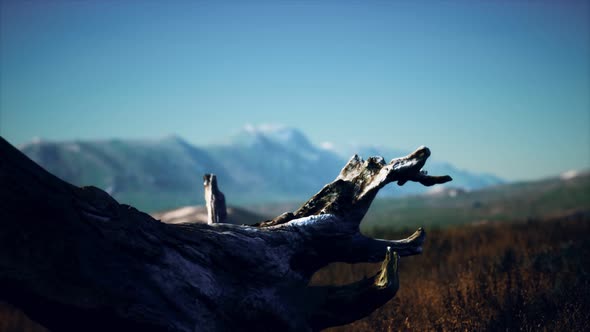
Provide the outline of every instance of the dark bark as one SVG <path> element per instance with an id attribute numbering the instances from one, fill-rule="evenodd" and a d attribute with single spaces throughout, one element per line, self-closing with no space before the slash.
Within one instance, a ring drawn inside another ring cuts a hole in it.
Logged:
<path id="1" fill-rule="evenodd" d="M 16 305 L 48 328 L 58 331 L 96 331 L 115 328 L 148 331 L 282 330 L 289 331 L 314 330 L 350 322 L 365 316 L 394 296 L 399 284 L 397 276 L 397 257 L 420 253 L 425 234 L 421 229 L 407 239 L 395 241 L 371 239 L 360 234 L 359 224 L 379 189 L 390 182 L 416 181 L 428 185 L 449 181 L 450 177 L 430 177 L 420 171 L 430 153 L 427 148 L 422 148 L 410 155 L 385 164 L 382 158 L 370 158 L 365 162 L 356 156 L 351 159 L 334 182 L 327 185 L 298 210 L 255 226 L 240 226 L 220 223 L 208 224 L 165 224 L 127 205 L 118 203 L 104 191 L 94 187 L 75 187 L 48 173 L 0 137 L 0 300 Z M 309 280 L 316 270 L 332 262 L 377 262 L 385 258 L 382 270 L 370 279 L 339 287 L 308 287 Z"/>

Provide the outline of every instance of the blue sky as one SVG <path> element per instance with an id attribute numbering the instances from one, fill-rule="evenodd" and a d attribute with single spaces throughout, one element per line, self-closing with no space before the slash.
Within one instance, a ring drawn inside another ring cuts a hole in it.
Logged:
<path id="1" fill-rule="evenodd" d="M 590 166 L 590 6 L 588 1 L 440 1 L 418 2 L 375 1 L 267 1 L 258 2 L 126 1 L 2 1 L 0 27 L 0 135 L 17 145 L 38 137 L 51 140 L 154 137 L 176 134 L 197 145 L 220 141 L 240 130 L 245 124 L 278 123 L 301 129 L 315 142 L 376 144 L 410 150 L 423 144 L 432 148 L 434 157 L 473 171 L 490 172 L 508 179 L 532 179 Z"/>

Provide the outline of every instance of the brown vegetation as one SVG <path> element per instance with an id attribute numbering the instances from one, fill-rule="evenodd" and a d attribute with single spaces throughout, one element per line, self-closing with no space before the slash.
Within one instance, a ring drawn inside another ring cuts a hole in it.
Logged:
<path id="1" fill-rule="evenodd" d="M 400 261 L 400 289 L 396 297 L 370 316 L 349 325 L 330 329 L 329 331 L 584 331 L 590 330 L 590 216 L 586 213 L 571 217 L 545 221 L 530 221 L 526 223 L 481 225 L 430 231 L 422 256 L 406 257 Z M 377 264 L 333 264 L 317 273 L 312 282 L 316 284 L 344 284 L 372 274 L 379 268 Z M 0 331 L 46 331 L 28 320 L 20 311 L 0 303 Z M 389 238 L 397 238 L 409 232 L 394 232 L 382 230 L 373 235 Z"/>
<path id="2" fill-rule="evenodd" d="M 368 317 L 349 325 L 330 329 L 332 331 L 590 331 L 590 217 L 587 213 L 548 221 L 530 221 L 526 223 L 482 225 L 431 231 L 424 247 L 424 253 L 420 256 L 403 258 L 400 262 L 400 290 L 394 299 Z M 355 265 L 334 264 L 316 273 L 312 282 L 316 284 L 346 283 L 374 272 L 378 267 L 372 264 Z M 398 234 L 385 231 L 378 231 L 373 235 L 396 238 Z"/>
<path id="3" fill-rule="evenodd" d="M 0 301 L 0 332 L 47 332 L 48 330 L 44 328 L 40 325 L 34 322 L 20 310 L 6 303 Z"/>

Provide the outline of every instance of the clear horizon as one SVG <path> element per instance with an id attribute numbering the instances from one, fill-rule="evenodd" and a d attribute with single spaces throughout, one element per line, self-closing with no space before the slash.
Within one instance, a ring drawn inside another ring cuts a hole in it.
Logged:
<path id="1" fill-rule="evenodd" d="M 582 1 L 496 2 L 491 3 L 460 1 L 430 3 L 280 2 L 217 3 L 175 1 L 165 4 L 152 3 L 55 1 L 46 3 L 2 1 L 0 10 L 0 134 L 16 146 L 37 137 L 50 140 L 117 138 L 156 138 L 175 134 L 198 146 L 218 142 L 249 124 L 276 123 L 299 129 L 316 145 L 326 141 L 341 144 L 355 143 L 410 150 L 424 144 L 432 149 L 434 158 L 471 171 L 495 174 L 509 180 L 537 179 L 571 170 L 590 169 L 590 3 Z"/>

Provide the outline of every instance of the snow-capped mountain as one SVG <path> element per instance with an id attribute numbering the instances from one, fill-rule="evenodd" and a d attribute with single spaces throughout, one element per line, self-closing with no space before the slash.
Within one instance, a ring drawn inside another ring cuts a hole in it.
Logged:
<path id="1" fill-rule="evenodd" d="M 373 155 L 383 155 L 387 160 L 407 154 L 407 152 L 372 146 L 350 146 L 340 151 L 313 144 L 301 131 L 289 127 L 264 125 L 259 127 L 247 126 L 223 144 L 197 147 L 175 136 L 152 140 L 126 140 L 118 139 L 91 141 L 48 142 L 36 140 L 21 147 L 23 152 L 46 169 L 67 181 L 77 185 L 94 185 L 107 191 L 120 201 L 148 211 L 154 211 L 187 205 L 202 204 L 202 176 L 206 173 L 217 173 L 221 189 L 230 203 L 237 204 L 289 201 L 301 201 L 308 198 L 337 176 L 340 170 L 352 154 L 356 153 L 365 159 Z M 431 174 L 450 174 L 453 178 L 452 186 L 470 190 L 501 183 L 500 179 L 492 175 L 477 174 L 458 169 L 450 164 L 433 160 L 428 162 L 427 169 Z M 419 185 L 408 184 L 402 187 L 391 186 L 381 195 L 397 195 L 421 193 L 427 190 Z"/>

